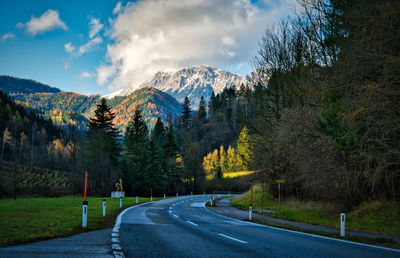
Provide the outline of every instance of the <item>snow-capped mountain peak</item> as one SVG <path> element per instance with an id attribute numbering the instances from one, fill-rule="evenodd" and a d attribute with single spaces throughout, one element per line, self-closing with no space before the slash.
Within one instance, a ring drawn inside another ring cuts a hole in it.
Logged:
<path id="1" fill-rule="evenodd" d="M 142 83 L 138 88 L 148 87 L 152 87 L 165 92 L 175 97 L 178 101 L 183 102 L 184 98 L 188 96 L 193 107 L 197 108 L 202 95 L 203 95 L 207 102 L 213 91 L 217 94 L 223 91 L 224 88 L 228 88 L 234 85 L 238 87 L 243 83 L 245 84 L 248 82 L 249 78 L 239 74 L 220 69 L 207 65 L 200 65 L 181 69 L 173 72 L 157 72 L 152 79 Z M 131 94 L 136 89 L 126 88 L 116 94 L 113 93 L 107 96 L 112 96 L 111 98 L 118 95 L 122 95 L 122 96 Z"/>

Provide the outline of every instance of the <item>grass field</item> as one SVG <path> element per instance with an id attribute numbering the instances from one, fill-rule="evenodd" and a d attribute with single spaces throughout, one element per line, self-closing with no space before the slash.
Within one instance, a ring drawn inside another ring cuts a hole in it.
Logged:
<path id="1" fill-rule="evenodd" d="M 340 205 L 333 203 L 328 203 L 308 201 L 300 201 L 293 199 L 287 199 L 281 200 L 281 207 L 280 212 L 278 207 L 278 201 L 272 197 L 269 193 L 264 192 L 264 209 L 274 210 L 278 212 L 268 216 L 285 219 L 292 221 L 300 221 L 316 225 L 320 225 L 328 227 L 339 228 L 340 224 L 339 218 L 340 210 Z M 400 206 L 394 202 L 382 200 L 383 201 L 375 201 L 361 204 L 360 206 L 346 214 L 346 229 L 353 230 L 364 231 L 399 236 L 400 234 Z M 249 191 L 244 194 L 233 199 L 232 205 L 239 208 L 247 210 L 250 202 L 250 193 Z M 261 209 L 261 186 L 258 185 L 253 188 L 253 209 Z"/>
<path id="2" fill-rule="evenodd" d="M 249 175 L 254 173 L 254 171 L 239 171 L 235 172 L 226 172 L 223 174 L 223 178 L 233 178 Z"/>
<path id="3" fill-rule="evenodd" d="M 44 198 L 22 197 L 16 200 L 12 199 L 0 199 L 0 246 L 4 246 L 65 236 L 83 232 L 105 228 L 109 228 L 113 226 L 116 215 L 123 209 L 136 204 L 136 197 L 128 197 L 123 199 L 123 207 L 119 209 L 119 199 L 106 198 L 107 204 L 107 217 L 102 217 L 102 204 L 103 198 L 88 197 L 88 227 L 83 230 L 81 226 L 82 220 L 82 204 L 83 198 L 80 196 L 68 196 L 57 198 Z M 149 198 L 139 198 L 140 204 L 149 200 Z M 161 198 L 153 198 L 153 200 L 157 200 Z"/>

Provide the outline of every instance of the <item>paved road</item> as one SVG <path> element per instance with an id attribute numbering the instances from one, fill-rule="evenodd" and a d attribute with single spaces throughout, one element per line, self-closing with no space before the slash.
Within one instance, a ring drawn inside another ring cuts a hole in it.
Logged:
<path id="1" fill-rule="evenodd" d="M 19 257 L 40 258 L 69 257 L 89 257 L 110 258 L 114 257 L 111 248 L 111 240 L 110 236 L 112 229 L 105 229 L 76 235 L 64 238 L 60 238 L 21 245 L 0 248 L 0 258 L 15 258 Z"/>
<path id="2" fill-rule="evenodd" d="M 139 207 L 135 207 L 127 210 L 122 214 L 113 230 L 114 249 L 117 250 L 121 247 L 126 257 L 266 257 L 400 257 L 400 251 L 396 250 L 355 243 L 307 234 L 294 232 L 241 221 L 232 219 L 215 214 L 205 208 L 204 203 L 208 200 L 209 196 L 194 196 L 169 199 L 145 204 Z"/>

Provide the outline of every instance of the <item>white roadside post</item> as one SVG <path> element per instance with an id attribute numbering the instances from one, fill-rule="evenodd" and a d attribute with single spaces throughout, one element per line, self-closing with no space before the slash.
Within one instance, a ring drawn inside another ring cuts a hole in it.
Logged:
<path id="1" fill-rule="evenodd" d="M 88 203 L 87 201 L 83 201 L 83 208 L 82 223 L 82 227 L 85 228 L 87 227 L 87 213 Z"/>
<path id="2" fill-rule="evenodd" d="M 120 209 L 122 206 L 122 199 L 124 198 L 120 197 Z"/>
<path id="3" fill-rule="evenodd" d="M 279 211 L 280 209 L 280 184 L 285 182 L 285 181 L 284 179 L 280 179 L 275 181 L 277 182 L 275 183 L 278 183 L 278 201 Z"/>
<path id="4" fill-rule="evenodd" d="M 166 195 L 165 192 L 163 197 L 165 200 L 166 196 Z"/>
<path id="5" fill-rule="evenodd" d="M 151 189 L 150 193 L 151 192 L 150 200 L 151 202 L 153 198 L 152 197 L 152 187 Z"/>
<path id="6" fill-rule="evenodd" d="M 106 216 L 106 199 L 103 199 L 103 216 Z"/>
<path id="7" fill-rule="evenodd" d="M 340 220 L 340 235 L 341 237 L 345 237 L 345 211 L 343 210 L 341 211 Z"/>
<path id="8" fill-rule="evenodd" d="M 138 204 L 138 196 L 136 196 L 136 204 Z"/>
<path id="9" fill-rule="evenodd" d="M 250 198 L 249 213 L 249 220 L 252 220 L 252 213 L 253 207 L 252 203 L 253 195 L 253 188 L 251 188 L 250 194 Z"/>
<path id="10" fill-rule="evenodd" d="M 213 205 L 213 193 L 211 191 L 211 201 L 210 202 L 212 207 Z"/>
<path id="11" fill-rule="evenodd" d="M 253 207 L 251 203 L 249 206 L 249 220 L 252 220 L 252 211 Z"/>
<path id="12" fill-rule="evenodd" d="M 193 193 L 191 190 L 191 195 L 192 197 Z"/>
<path id="13" fill-rule="evenodd" d="M 82 228 L 86 228 L 87 226 L 87 215 L 88 209 L 87 211 L 88 206 L 87 197 L 87 182 L 88 174 L 86 170 L 85 175 L 85 180 L 84 197 L 83 205 L 82 222 Z"/>

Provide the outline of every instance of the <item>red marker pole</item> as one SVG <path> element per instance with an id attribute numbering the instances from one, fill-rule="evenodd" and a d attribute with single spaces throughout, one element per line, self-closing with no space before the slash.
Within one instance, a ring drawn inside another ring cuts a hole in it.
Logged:
<path id="1" fill-rule="evenodd" d="M 251 188 L 250 194 L 251 194 L 250 198 L 249 213 L 249 220 L 252 220 L 252 211 L 253 207 L 252 203 L 253 195 L 253 188 Z"/>
<path id="2" fill-rule="evenodd" d="M 151 196 L 150 197 L 150 201 L 152 201 L 152 187 L 150 190 Z"/>
<path id="3" fill-rule="evenodd" d="M 86 170 L 85 175 L 85 180 L 84 197 L 83 205 L 82 222 L 82 227 L 85 228 L 87 227 L 87 210 L 88 206 L 87 197 L 87 180 L 88 174 Z"/>

